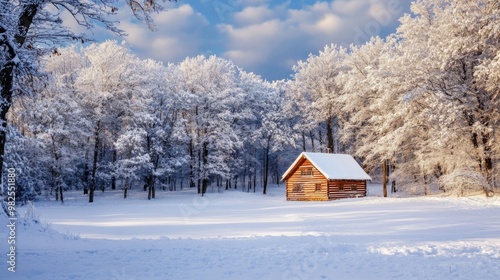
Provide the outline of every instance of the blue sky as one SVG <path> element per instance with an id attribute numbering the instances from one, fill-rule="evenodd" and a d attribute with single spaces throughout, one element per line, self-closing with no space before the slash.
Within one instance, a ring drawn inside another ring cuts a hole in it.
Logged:
<path id="1" fill-rule="evenodd" d="M 150 32 L 145 25 L 134 20 L 129 9 L 125 7 L 120 9 L 116 19 L 121 22 L 117 25 L 128 33 L 127 37 L 119 38 L 102 30 L 95 30 L 95 36 L 99 40 L 112 39 L 125 40 L 131 49 L 141 58 L 151 58 L 165 62 L 179 62 L 189 56 L 204 55 L 208 56 L 213 54 L 231 60 L 246 71 L 258 74 L 268 80 L 287 79 L 293 73 L 292 67 L 299 60 L 305 60 L 310 53 L 317 53 L 327 44 L 333 43 L 347 46 L 352 43 L 361 44 L 376 35 L 383 37 L 395 31 L 400 17 L 409 12 L 410 0 L 349 0 L 315 1 L 227 0 L 202 0 L 196 1 L 182 0 L 177 3 L 167 3 L 168 10 L 154 15 L 158 31 Z"/>

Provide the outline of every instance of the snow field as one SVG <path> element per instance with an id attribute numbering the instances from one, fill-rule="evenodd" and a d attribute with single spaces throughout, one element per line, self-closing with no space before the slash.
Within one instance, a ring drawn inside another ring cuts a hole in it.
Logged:
<path id="1" fill-rule="evenodd" d="M 39 201 L 34 205 L 42 220 L 50 221 L 50 226 L 32 223 L 19 226 L 17 272 L 13 274 L 7 271 L 6 264 L 0 272 L 0 279 L 295 279 L 500 279 L 500 220 L 500 199 L 496 197 L 488 199 L 483 197 L 459 198 L 450 197 L 382 198 L 377 196 L 380 187 L 375 185 L 370 188 L 371 197 L 324 202 L 285 202 L 283 186 L 271 188 L 269 195 L 235 192 L 209 193 L 203 199 L 190 191 L 176 192 L 157 191 L 158 198 L 149 202 L 142 191 L 132 191 L 131 196 L 124 201 L 120 192 L 97 193 L 95 204 L 90 205 L 79 192 L 69 192 L 64 206 L 54 201 Z M 6 252 L 7 243 L 2 239 L 0 251 Z M 6 230 L 2 227 L 0 232 L 3 237 Z"/>

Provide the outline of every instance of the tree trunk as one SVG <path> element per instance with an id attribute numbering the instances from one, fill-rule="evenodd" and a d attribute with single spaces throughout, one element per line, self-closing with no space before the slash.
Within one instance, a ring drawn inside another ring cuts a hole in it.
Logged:
<path id="1" fill-rule="evenodd" d="M 326 120 L 327 136 L 327 153 L 334 153 L 334 140 L 332 123 L 332 119 L 331 117 Z"/>
<path id="2" fill-rule="evenodd" d="M 116 189 L 116 176 L 113 174 L 111 177 L 111 189 L 114 190 Z M 116 149 L 113 149 L 112 156 L 113 167 L 114 166 L 115 166 L 117 158 L 117 153 Z"/>
<path id="3" fill-rule="evenodd" d="M 190 161 L 190 165 L 189 176 L 190 182 L 189 187 L 191 188 L 195 187 L 194 170 L 194 152 L 193 141 L 191 138 L 189 148 Z"/>
<path id="4" fill-rule="evenodd" d="M 206 193 L 207 189 L 208 181 L 207 167 L 208 163 L 208 142 L 204 142 L 203 144 L 202 157 L 203 168 L 202 189 L 202 196 Z"/>
<path id="5" fill-rule="evenodd" d="M 59 186 L 60 195 L 61 203 L 64 203 L 63 191 L 63 187 L 61 183 Z"/>
<path id="6" fill-rule="evenodd" d="M 58 191 L 59 185 L 58 187 L 57 183 L 55 183 L 55 188 L 54 186 L 55 192 L 55 197 L 56 201 L 59 201 L 59 189 Z"/>
<path id="7" fill-rule="evenodd" d="M 201 186 L 201 176 L 203 173 L 201 167 L 201 152 L 199 149 L 198 154 L 198 169 L 197 188 L 198 194 L 202 193 Z"/>
<path id="8" fill-rule="evenodd" d="M 268 177 L 269 167 L 269 161 L 270 139 L 268 139 L 268 143 L 265 152 L 265 167 L 264 172 L 265 172 L 263 180 L 263 194 L 266 194 L 267 190 Z"/>
<path id="9" fill-rule="evenodd" d="M 253 184 L 253 188 L 255 194 L 256 191 L 256 187 L 257 169 L 258 168 L 254 167 L 254 173 Z"/>
<path id="10" fill-rule="evenodd" d="M 484 189 L 487 194 L 492 191 L 495 185 L 493 178 L 493 161 L 491 155 L 491 144 L 489 144 L 489 140 L 492 134 L 488 133 L 482 133 L 482 139 L 484 150 L 483 152 L 484 156 L 484 160 L 483 167 L 484 165 L 483 173 L 485 174 L 486 178 L 486 179 L 490 185 L 489 186 L 485 186 Z M 486 122 L 485 124 L 486 126 L 490 123 Z"/>
<path id="11" fill-rule="evenodd" d="M 242 190 L 243 192 L 246 185 L 245 183 L 246 179 L 248 166 L 247 165 L 247 159 L 245 156 L 245 161 L 243 166 L 244 166 L 243 174 L 242 183 Z"/>
<path id="12" fill-rule="evenodd" d="M 475 149 L 478 150 L 479 163 L 479 167 L 482 173 L 490 185 L 491 186 L 485 186 L 484 189 L 487 193 L 493 186 L 492 181 L 493 162 L 490 154 L 491 150 L 491 144 L 488 144 L 490 137 L 491 137 L 489 133 L 482 133 L 479 136 L 477 132 L 473 132 L 471 136 L 471 141 Z M 475 125 L 476 119 L 473 114 L 467 112 L 463 112 L 466 116 L 468 123 L 471 128 Z M 480 123 L 486 127 L 489 127 L 489 118 L 480 118 Z M 481 140 L 483 146 L 479 145 Z"/>
<path id="13" fill-rule="evenodd" d="M 151 173 L 146 177 L 146 181 L 144 185 L 145 190 L 149 191 L 148 192 L 148 200 L 150 200 L 152 198 L 154 198 L 153 195 L 154 181 L 155 179 L 152 173 Z"/>
<path id="14" fill-rule="evenodd" d="M 253 189 L 254 193 L 256 192 L 256 188 L 257 172 L 257 163 L 254 164 L 253 175 L 254 175 L 253 180 Z M 257 150 L 255 147 L 254 152 L 254 157 L 257 158 Z"/>
<path id="15" fill-rule="evenodd" d="M 89 180 L 89 176 L 90 170 L 89 172 L 88 155 L 88 149 L 86 149 L 85 154 L 85 161 L 83 175 L 83 180 L 84 184 L 83 193 L 84 195 L 88 194 Z M 89 142 L 90 141 L 90 137 L 86 140 Z"/>
<path id="16" fill-rule="evenodd" d="M 89 203 L 92 203 L 94 200 L 94 193 L 96 185 L 96 174 L 97 166 L 98 152 L 99 144 L 100 124 L 100 120 L 97 121 L 95 132 L 94 135 L 94 141 L 95 141 L 94 145 L 93 164 L 92 169 L 91 180 L 89 196 Z"/>
<path id="17" fill-rule="evenodd" d="M 4 175 L 3 174 L 3 166 L 4 158 L 5 146 L 7 139 L 7 114 L 10 108 L 12 102 L 12 98 L 13 74 L 14 63 L 9 63 L 3 67 L 5 68 L 0 69 L 0 84 L 1 98 L 3 102 L 0 102 L 0 174 Z M 0 34 L 3 34 L 2 39 L 0 39 L 0 48 L 3 48 L 3 46 L 7 46 L 10 44 L 6 41 L 7 39 L 6 30 L 0 26 Z M 13 49 L 11 50 L 7 47 L 9 57 L 10 59 L 14 58 L 15 54 Z M 2 197 L 3 192 L 0 195 Z"/>
<path id="18" fill-rule="evenodd" d="M 382 176 L 383 192 L 383 196 L 386 197 L 387 197 L 387 162 L 384 158 L 382 165 Z"/>
<path id="19" fill-rule="evenodd" d="M 125 179 L 124 188 L 124 199 L 128 198 L 127 197 L 127 192 L 129 185 L 129 178 L 127 178 Z"/>
<path id="20" fill-rule="evenodd" d="M 62 173 L 60 159 L 58 152 L 54 151 L 54 156 L 56 164 L 55 168 L 54 177 L 55 182 L 56 186 L 56 200 L 57 202 L 59 195 L 62 204 L 64 202 L 62 182 Z M 56 144 L 53 141 L 54 145 Z"/>
<path id="21" fill-rule="evenodd" d="M 312 152 L 316 152 L 314 139 L 314 135 L 312 130 L 310 130 L 309 133 L 311 144 Z"/>
<path id="22" fill-rule="evenodd" d="M 3 102 L 0 102 L 0 174 L 3 174 L 3 167 L 5 151 L 5 146 L 7 139 L 7 114 L 12 104 L 13 88 L 15 76 L 14 74 L 14 70 L 16 63 L 13 59 L 17 57 L 16 48 L 21 48 L 26 40 L 26 36 L 29 30 L 38 9 L 38 4 L 30 4 L 28 5 L 24 5 L 23 4 L 18 23 L 18 29 L 12 42 L 8 36 L 7 30 L 0 26 L 0 48 L 7 63 L 0 69 L 0 98 Z M 3 197 L 3 192 L 0 193 L 0 197 Z"/>

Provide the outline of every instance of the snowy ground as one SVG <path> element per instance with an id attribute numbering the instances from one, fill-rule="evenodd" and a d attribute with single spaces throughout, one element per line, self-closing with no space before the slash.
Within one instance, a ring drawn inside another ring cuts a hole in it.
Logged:
<path id="1" fill-rule="evenodd" d="M 285 202 L 284 187 L 273 187 L 268 195 L 238 192 L 210 193 L 204 199 L 189 191 L 177 192 L 157 192 L 157 200 L 147 201 L 145 193 L 138 190 L 124 201 L 121 192 L 97 193 L 95 204 L 88 204 L 80 192 L 67 193 L 65 205 L 53 201 L 38 201 L 35 206 L 41 220 L 50 221 L 50 226 L 31 223 L 17 226 L 17 273 L 8 272 L 5 260 L 0 271 L 0 279 L 148 279 L 335 279 L 500 279 L 500 198 L 471 197 L 467 198 L 444 197 L 390 198 L 379 197 L 380 186 L 371 186 L 369 197 L 325 202 Z M 4 257 L 7 251 L 7 229 L 3 225 L 0 229 L 0 251 Z M 7 224 L 6 216 L 1 216 L 0 223 Z"/>

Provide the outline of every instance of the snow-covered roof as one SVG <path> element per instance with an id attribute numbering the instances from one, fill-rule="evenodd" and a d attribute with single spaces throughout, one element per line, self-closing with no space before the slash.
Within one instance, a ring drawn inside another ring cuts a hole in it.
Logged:
<path id="1" fill-rule="evenodd" d="M 292 171 L 296 169 L 297 165 L 307 158 L 314 166 L 317 169 L 329 180 L 373 180 L 361 167 L 351 155 L 345 154 L 312 153 L 303 151 L 290 167 L 282 176 L 282 180 L 286 180 L 290 176 Z"/>

